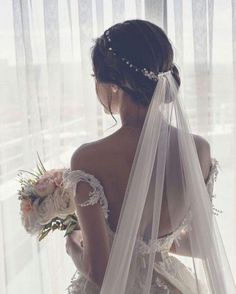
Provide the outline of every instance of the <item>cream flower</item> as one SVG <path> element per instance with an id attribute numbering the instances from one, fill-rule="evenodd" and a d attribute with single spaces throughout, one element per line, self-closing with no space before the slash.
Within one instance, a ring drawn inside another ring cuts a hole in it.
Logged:
<path id="1" fill-rule="evenodd" d="M 50 196 L 45 197 L 40 204 L 39 203 L 36 207 L 38 215 L 39 222 L 41 225 L 46 224 L 52 220 L 56 215 L 53 198 L 52 199 L 52 195 L 48 195 Z"/>
<path id="2" fill-rule="evenodd" d="M 57 187 L 62 187 L 63 185 L 63 170 L 60 170 L 56 171 L 53 175 L 54 182 Z"/>
<path id="3" fill-rule="evenodd" d="M 71 189 L 65 189 L 62 187 L 57 187 L 54 192 L 53 196 L 53 200 L 56 214 L 60 217 L 65 217 L 69 214 L 74 213 L 75 209 L 73 198 L 73 194 Z"/>

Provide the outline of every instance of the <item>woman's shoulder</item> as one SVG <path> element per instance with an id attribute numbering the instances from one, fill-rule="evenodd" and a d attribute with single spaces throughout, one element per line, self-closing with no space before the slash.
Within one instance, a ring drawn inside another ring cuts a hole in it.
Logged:
<path id="1" fill-rule="evenodd" d="M 212 164 L 211 151 L 211 147 L 209 142 L 203 137 L 199 135 L 194 134 L 193 136 L 194 138 L 197 151 L 200 164 L 204 178 L 205 182 L 206 181 L 209 175 L 210 169 Z"/>
<path id="2" fill-rule="evenodd" d="M 117 147 L 118 147 L 115 143 L 114 138 L 109 136 L 98 140 L 82 144 L 73 152 L 71 158 L 70 162 L 70 166 L 71 170 L 81 169 L 86 171 L 102 177 L 102 173 L 105 172 L 106 168 L 109 164 L 113 164 L 113 160 L 111 159 L 115 157 Z"/>
<path id="3" fill-rule="evenodd" d="M 73 152 L 73 153 L 71 157 L 70 164 L 70 169 L 73 170 L 82 169 L 80 170 L 85 170 L 88 172 L 94 172 L 99 161 L 99 151 L 98 144 L 95 148 L 94 143 L 85 143 L 81 145 Z"/>
<path id="4" fill-rule="evenodd" d="M 93 166 L 96 165 L 100 166 L 103 161 L 108 158 L 116 159 L 119 152 L 121 154 L 127 151 L 127 145 L 131 146 L 133 144 L 128 144 L 132 140 L 130 133 L 123 132 L 119 130 L 110 135 L 100 139 L 91 142 L 85 143 L 78 147 L 72 154 L 71 161 L 83 160 L 87 165 L 89 161 Z"/>
<path id="5" fill-rule="evenodd" d="M 211 162 L 211 147 L 209 142 L 203 137 L 199 135 L 193 134 L 193 139 L 194 137 L 195 144 L 199 158 L 201 161 L 205 161 L 209 163 Z"/>
<path id="6" fill-rule="evenodd" d="M 211 148 L 210 144 L 206 138 L 197 134 L 191 133 L 192 136 L 194 141 L 198 157 L 201 168 L 205 181 L 207 180 L 212 163 L 211 152 Z M 178 139 L 177 141 L 178 134 L 178 130 L 174 127 L 173 126 L 174 134 L 174 141 L 178 146 Z"/>
<path id="7" fill-rule="evenodd" d="M 207 139 L 202 136 L 195 134 L 193 134 L 193 139 L 194 137 L 195 143 L 197 148 L 202 149 L 202 148 L 210 150 L 210 144 Z"/>

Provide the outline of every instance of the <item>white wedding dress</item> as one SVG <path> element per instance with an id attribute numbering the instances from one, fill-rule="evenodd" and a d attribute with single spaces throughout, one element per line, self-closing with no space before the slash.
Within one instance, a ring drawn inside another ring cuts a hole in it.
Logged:
<path id="1" fill-rule="evenodd" d="M 185 217 L 177 229 L 173 232 L 164 236 L 159 237 L 153 245 L 156 251 L 155 264 L 151 289 L 151 294 L 198 294 L 196 287 L 195 278 L 192 270 L 180 261 L 177 255 L 170 254 L 170 249 L 174 240 L 178 243 L 183 233 L 191 229 L 190 223 L 186 221 L 190 219 L 185 216 Z M 92 205 L 99 202 L 103 209 L 111 244 L 114 237 L 114 233 L 111 229 L 108 222 L 109 210 L 109 204 L 105 195 L 104 190 L 99 180 L 92 175 L 82 170 L 71 171 L 68 169 L 64 176 L 64 181 L 71 181 L 71 184 L 75 185 L 78 181 L 85 181 L 89 183 L 93 189 L 88 200 L 80 205 Z M 145 270 L 147 253 L 151 249 L 143 239 L 139 239 L 136 245 L 136 251 L 137 257 L 135 265 L 131 265 L 137 267 L 139 274 L 134 284 L 135 286 L 127 293 L 136 294 L 142 293 L 142 287 L 144 282 L 142 277 Z M 66 290 L 68 294 L 81 294 L 79 293 L 95 294 L 99 293 L 99 289 L 82 274 L 83 270 L 78 268 L 71 280 L 70 284 Z M 212 158 L 212 164 L 206 184 L 209 195 L 212 200 L 213 194 L 214 182 L 218 173 L 218 163 L 216 159 Z M 191 216 L 191 210 L 188 211 L 190 218 Z"/>

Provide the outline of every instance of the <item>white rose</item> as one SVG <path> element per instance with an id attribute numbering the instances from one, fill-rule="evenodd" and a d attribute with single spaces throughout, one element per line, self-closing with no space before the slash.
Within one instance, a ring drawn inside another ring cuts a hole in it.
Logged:
<path id="1" fill-rule="evenodd" d="M 56 214 L 53 200 L 52 195 L 48 195 L 50 196 L 45 197 L 42 202 L 38 205 L 37 209 L 39 221 L 40 224 L 46 224 L 52 220 L 53 218 L 57 216 Z"/>
<path id="2" fill-rule="evenodd" d="M 64 217 L 75 212 L 75 205 L 74 205 L 72 189 L 63 189 L 63 187 L 57 187 L 54 192 L 52 197 L 54 202 L 55 212 L 58 217 Z"/>

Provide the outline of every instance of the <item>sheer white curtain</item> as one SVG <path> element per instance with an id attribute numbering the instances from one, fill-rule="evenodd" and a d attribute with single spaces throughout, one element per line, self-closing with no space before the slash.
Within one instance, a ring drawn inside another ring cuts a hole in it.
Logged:
<path id="1" fill-rule="evenodd" d="M 115 123 L 111 117 L 105 114 L 97 99 L 93 80 L 90 75 L 92 68 L 90 58 L 90 50 L 93 38 L 102 33 L 104 29 L 117 22 L 132 18 L 144 18 L 156 23 L 165 29 L 173 43 L 182 79 L 185 106 L 188 111 L 190 123 L 193 131 L 205 137 L 211 143 L 212 155 L 217 158 L 221 166 L 215 188 L 216 195 L 215 206 L 224 212 L 217 218 L 233 273 L 236 273 L 236 260 L 234 250 L 236 243 L 235 227 L 236 221 L 236 145 L 236 104 L 235 100 L 236 52 L 236 0 L 163 1 L 149 0 L 78 0 L 0 0 L 0 184 L 0 293 L 11 294 L 20 292 L 26 294 L 33 293 L 65 293 L 65 289 L 75 268 L 72 262 L 66 254 L 63 233 L 55 232 L 45 241 L 39 243 L 27 235 L 21 226 L 19 214 L 19 205 L 16 193 L 17 189 L 16 174 L 18 169 L 32 169 L 35 165 L 37 150 L 48 168 L 68 166 L 71 153 L 82 143 L 92 141 L 112 133 L 121 126 L 117 115 L 118 124 L 108 130 Z M 54 277 L 60 277 L 60 284 L 53 281 Z M 56 244 L 57 250 L 52 250 Z"/>

